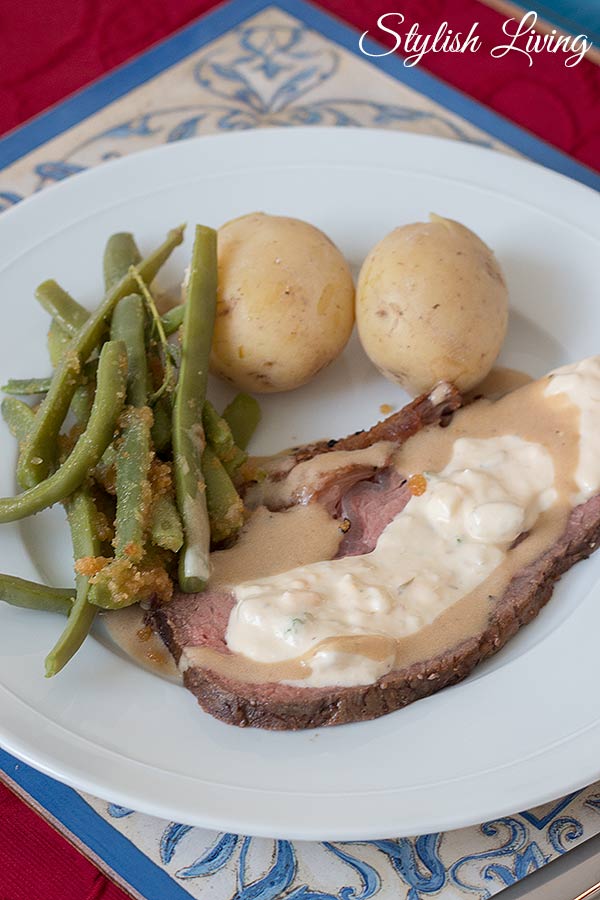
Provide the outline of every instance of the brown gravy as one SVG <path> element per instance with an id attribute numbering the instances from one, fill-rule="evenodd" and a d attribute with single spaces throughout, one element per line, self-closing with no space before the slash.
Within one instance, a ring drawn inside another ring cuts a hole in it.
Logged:
<path id="1" fill-rule="evenodd" d="M 119 610 L 106 611 L 102 614 L 102 618 L 109 635 L 116 645 L 142 667 L 170 681 L 181 682 L 181 675 L 170 653 L 159 636 L 150 629 L 144 622 L 145 612 L 138 604 Z"/>
<path id="2" fill-rule="evenodd" d="M 519 370 L 499 366 L 493 368 L 483 380 L 472 390 L 471 395 L 475 397 L 483 397 L 492 401 L 497 400 L 509 393 L 518 389 L 532 382 L 533 378 L 529 375 Z"/>

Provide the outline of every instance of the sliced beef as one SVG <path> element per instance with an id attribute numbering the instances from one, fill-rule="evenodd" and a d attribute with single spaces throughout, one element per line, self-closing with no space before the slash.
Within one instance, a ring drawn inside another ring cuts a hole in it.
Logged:
<path id="1" fill-rule="evenodd" d="M 370 429 L 360 431 L 339 440 L 322 441 L 294 449 L 295 461 L 300 462 L 309 459 L 320 453 L 341 450 L 346 451 L 364 449 L 380 441 L 391 441 L 400 445 L 424 427 L 438 422 L 443 426 L 448 424 L 452 415 L 462 404 L 462 396 L 454 386 L 449 384 L 440 384 L 429 394 L 420 396 L 395 413 L 378 423 Z"/>
<path id="2" fill-rule="evenodd" d="M 293 448 L 289 452 L 261 461 L 259 468 L 262 473 L 267 472 L 266 482 L 279 482 L 287 477 L 298 463 L 305 462 L 317 456 L 335 451 L 348 451 L 363 450 L 383 441 L 390 441 L 399 446 L 427 425 L 439 423 L 443 426 L 448 424 L 453 414 L 462 404 L 462 397 L 453 385 L 441 384 L 430 394 L 421 396 L 368 430 L 360 431 L 339 440 L 325 440 L 302 446 Z M 247 482 L 239 487 L 243 492 L 252 491 L 257 487 L 250 476 Z M 253 496 L 252 505 L 256 506 L 264 500 L 259 489 Z M 329 483 L 325 483 L 318 488 L 323 491 L 329 487 Z M 338 480 L 339 471 L 332 474 L 332 479 Z M 266 484 L 261 474 L 261 484 Z"/>
<path id="3" fill-rule="evenodd" d="M 525 624 L 532 620 L 550 597 L 555 583 L 562 573 L 594 550 L 600 539 L 600 495 L 573 510 L 564 533 L 555 545 L 513 579 L 502 597 L 491 600 L 488 625 L 481 633 L 430 659 L 390 672 L 373 684 L 356 687 L 305 688 L 278 683 L 254 684 L 227 678 L 213 670 L 199 666 L 188 667 L 184 674 L 185 685 L 195 694 L 202 709 L 230 724 L 278 729 L 300 729 L 367 720 L 395 710 L 465 678 L 477 664 L 497 651 Z M 402 477 L 391 468 L 346 467 L 333 472 L 330 484 L 319 484 L 318 498 L 350 525 L 339 548 L 338 557 L 371 552 L 384 528 L 403 508 L 411 495 Z M 204 647 L 229 655 L 225 635 L 234 598 L 226 592 L 210 591 L 194 595 L 177 593 L 172 602 L 151 612 L 150 620 L 178 662 L 185 648 Z M 460 396 L 450 387 L 435 404 L 429 397 L 419 399 L 370 430 L 336 442 L 323 442 L 293 451 L 273 465 L 270 476 L 274 481 L 284 479 L 297 464 L 334 449 L 359 450 L 386 439 L 400 444 L 425 425 L 444 422 L 460 404 Z"/>
<path id="4" fill-rule="evenodd" d="M 337 558 L 358 555 L 371 552 L 375 547 L 378 539 L 385 528 L 405 507 L 411 496 L 406 479 L 394 469 L 388 468 L 379 472 L 371 479 L 358 482 L 344 494 L 341 503 L 340 516 L 348 528 L 339 546 Z"/>
<path id="5" fill-rule="evenodd" d="M 373 684 L 355 687 L 304 688 L 277 683 L 251 684 L 226 678 L 212 670 L 199 667 L 188 668 L 184 675 L 184 683 L 196 696 L 202 708 L 224 722 L 240 726 L 252 726 L 278 730 L 311 728 L 367 720 L 394 711 L 463 679 L 482 661 L 496 652 L 524 625 L 531 621 L 550 598 L 556 580 L 570 567 L 593 552 L 600 542 L 600 495 L 573 510 L 563 535 L 554 546 L 512 580 L 503 596 L 491 602 L 489 622 L 484 631 L 438 656 L 389 673 Z M 206 646 L 227 653 L 224 636 L 233 600 L 231 595 L 209 592 L 196 595 L 178 594 L 172 602 L 153 613 L 152 622 L 178 662 L 184 646 Z"/>

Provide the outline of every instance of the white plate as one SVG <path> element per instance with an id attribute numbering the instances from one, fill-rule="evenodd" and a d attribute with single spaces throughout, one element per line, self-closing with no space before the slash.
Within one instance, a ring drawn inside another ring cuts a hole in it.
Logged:
<path id="1" fill-rule="evenodd" d="M 11 752 L 73 786 L 148 813 L 192 824 L 249 834 L 302 839 L 352 839 L 423 833 L 470 824 L 531 806 L 591 782 L 600 775 L 599 556 L 577 566 L 562 581 L 549 606 L 502 651 L 464 683 L 374 722 L 301 733 L 271 733 L 226 726 L 199 711 L 191 694 L 148 673 L 94 638 L 58 678 L 43 679 L 43 658 L 62 626 L 55 616 L 0 608 L 0 742 Z M 503 360 L 538 376 L 551 367 L 600 351 L 600 312 L 597 283 L 600 237 L 599 201 L 593 191 L 524 161 L 463 144 L 418 136 L 352 129 L 292 129 L 210 137 L 162 147 L 100 167 L 37 195 L 0 217 L 2 324 L 0 378 L 46 373 L 46 317 L 31 298 L 37 283 L 54 276 L 86 304 L 96 303 L 100 287 L 100 257 L 106 236 L 117 230 L 134 230 L 144 250 L 158 244 L 167 228 L 182 221 L 214 224 L 256 209 L 306 218 L 324 229 L 357 267 L 373 244 L 395 225 L 425 218 L 432 211 L 461 220 L 483 237 L 496 251 L 508 277 L 514 314 Z M 402 403 L 400 390 L 380 378 L 354 343 L 339 361 L 306 389 L 263 400 L 264 420 L 254 450 L 264 452 L 325 435 L 340 435 L 376 421 L 381 403 Z M 71 561 L 61 508 L 0 530 L 0 570 L 59 584 L 69 583 Z M 14 492 L 15 444 L 3 426 L 0 431 L 0 492 Z M 190 252 L 190 235 L 174 256 L 165 275 L 172 284 L 180 277 Z M 217 384 L 212 394 L 219 403 L 229 395 Z"/>

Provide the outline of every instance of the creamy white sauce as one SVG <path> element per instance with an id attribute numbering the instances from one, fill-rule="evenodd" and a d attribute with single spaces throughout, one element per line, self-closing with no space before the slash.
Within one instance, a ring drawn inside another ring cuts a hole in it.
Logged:
<path id="1" fill-rule="evenodd" d="M 325 647 L 317 650 L 308 663 L 303 660 L 301 666 L 306 666 L 308 678 L 296 681 L 285 679 L 284 683 L 298 686 L 325 687 L 332 684 L 332 674 L 335 673 L 335 685 L 342 687 L 350 687 L 360 684 L 368 684 L 372 683 L 392 669 L 394 664 L 395 654 L 391 654 L 382 660 L 372 659 L 361 654 L 343 652 Z"/>
<path id="2" fill-rule="evenodd" d="M 378 635 L 394 638 L 407 637 L 432 622 L 438 615 L 477 587 L 501 564 L 512 542 L 523 532 L 532 528 L 541 512 L 551 506 L 556 499 L 553 458 L 544 446 L 510 435 L 491 438 L 461 438 L 455 441 L 451 460 L 440 473 L 427 473 L 427 491 L 411 498 L 404 510 L 384 529 L 372 553 L 302 566 L 275 576 L 244 582 L 235 588 L 236 603 L 231 614 L 226 635 L 228 648 L 258 662 L 275 663 L 305 655 L 329 637 Z M 325 648 L 309 663 L 310 671 L 303 686 L 370 684 L 392 667 L 393 657 L 374 660 L 359 654 L 342 654 Z"/>
<path id="3" fill-rule="evenodd" d="M 549 375 L 549 382 L 545 390 L 547 396 L 566 394 L 571 402 L 580 409 L 579 442 L 579 462 L 575 474 L 575 480 L 580 492 L 573 499 L 575 503 L 581 503 L 597 491 L 600 483 L 600 355 L 557 369 Z"/>

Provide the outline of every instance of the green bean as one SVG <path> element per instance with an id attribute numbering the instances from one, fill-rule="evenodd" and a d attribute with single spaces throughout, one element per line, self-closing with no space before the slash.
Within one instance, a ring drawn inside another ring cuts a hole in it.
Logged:
<path id="1" fill-rule="evenodd" d="M 47 393 L 50 386 L 51 378 L 30 378 L 26 379 L 11 379 L 4 385 L 0 389 L 5 393 L 18 396 L 30 396 Z"/>
<path id="2" fill-rule="evenodd" d="M 137 266 L 142 258 L 136 243 L 131 233 L 116 233 L 109 237 L 104 253 L 103 266 L 105 289 L 108 293 L 128 272 L 131 265 Z"/>
<path id="3" fill-rule="evenodd" d="M 179 551 L 183 544 L 183 530 L 180 517 L 173 499 L 168 495 L 162 495 L 157 498 L 152 507 L 151 516 L 150 533 L 153 545 L 175 552 Z"/>
<path id="4" fill-rule="evenodd" d="M 116 422 L 123 406 L 127 373 L 127 364 L 124 344 L 120 342 L 107 342 L 102 349 L 98 371 L 98 386 L 88 425 L 69 456 L 60 468 L 44 481 L 14 497 L 0 499 L 0 523 L 8 522 L 27 517 L 64 499 L 80 486 L 87 476 L 89 469 L 96 465 L 112 439 Z M 34 430 L 39 411 L 31 425 Z"/>
<path id="5" fill-rule="evenodd" d="M 148 384 L 147 353 L 144 336 L 145 330 L 145 312 L 143 300 L 138 294 L 133 293 L 121 300 L 116 306 L 111 323 L 111 340 L 124 340 L 127 351 L 128 367 L 127 390 L 127 404 L 139 408 L 147 406 Z"/>
<path id="6" fill-rule="evenodd" d="M 132 562 L 139 562 L 143 555 L 144 534 L 147 516 L 146 512 L 150 498 L 150 489 L 148 477 L 152 456 L 150 436 L 150 422 L 146 409 L 137 410 L 129 408 L 123 430 L 122 441 L 117 452 L 116 465 L 116 488 L 117 506 L 115 524 L 115 538 L 114 542 L 116 558 L 128 557 Z"/>
<path id="7" fill-rule="evenodd" d="M 70 309 L 63 306 L 60 315 L 54 311 L 53 316 L 64 331 L 72 337 L 87 320 L 90 314 L 87 310 L 65 292 L 64 293 L 75 306 Z M 184 307 L 180 304 L 167 311 L 160 317 L 166 336 L 170 336 L 178 330 L 182 324 L 184 315 Z M 51 290 L 57 289 L 62 291 L 55 281 L 50 280 L 40 285 L 36 290 L 36 297 L 39 292 L 46 292 L 50 284 L 52 286 Z M 52 312 L 52 308 L 38 297 L 47 311 Z M 123 271 L 126 275 L 129 266 Z"/>
<path id="8" fill-rule="evenodd" d="M 149 501 L 150 488 L 148 478 L 152 454 L 150 431 L 151 425 L 151 415 L 146 407 L 148 386 L 145 339 L 145 318 L 144 303 L 139 295 L 133 294 L 120 301 L 114 311 L 111 328 L 111 338 L 123 340 L 127 351 L 128 371 L 126 401 L 130 408 L 123 427 L 121 444 L 116 456 L 116 484 L 117 506 L 115 526 L 115 556 L 119 558 L 125 556 L 139 562 L 143 554 L 143 542 L 146 516 L 145 511 Z"/>
<path id="9" fill-rule="evenodd" d="M 53 367 L 57 367 L 66 353 L 72 338 L 70 334 L 60 325 L 56 319 L 52 319 L 47 336 L 47 344 L 50 360 Z"/>
<path id="10" fill-rule="evenodd" d="M 243 524 L 244 518 L 244 506 L 225 468 L 210 446 L 206 446 L 203 453 L 202 464 L 202 471 L 206 486 L 206 499 L 212 543 L 218 544 L 235 536 Z"/>
<path id="11" fill-rule="evenodd" d="M 201 463 L 205 445 L 205 439 L 202 423 L 202 413 L 206 392 L 209 358 L 215 316 L 217 277 L 216 231 L 202 226 L 197 226 L 187 291 L 182 341 L 182 356 L 178 382 L 175 393 L 172 434 L 175 484 L 178 509 L 184 526 L 184 546 L 179 556 L 179 585 L 184 592 L 201 591 L 206 584 L 209 574 L 210 528 L 207 507 L 207 501 Z"/>
<path id="12" fill-rule="evenodd" d="M 240 392 L 230 403 L 223 412 L 222 416 L 229 425 L 235 444 L 244 451 L 247 447 L 261 418 L 260 406 L 257 401 L 250 395 Z"/>
<path id="13" fill-rule="evenodd" d="M 45 662 L 45 677 L 52 677 L 60 671 L 79 649 L 89 632 L 98 609 L 88 602 L 89 580 L 86 575 L 76 574 L 76 597 L 65 628 L 56 644 L 47 656 Z M 101 547 L 97 536 L 96 517 L 96 509 L 90 492 L 84 487 L 72 494 L 67 504 L 67 510 L 73 543 L 74 559 L 99 556 Z"/>
<path id="14" fill-rule="evenodd" d="M 42 306 L 69 336 L 73 336 L 83 325 L 89 317 L 88 311 L 75 300 L 53 279 L 48 279 L 38 286 L 35 292 L 36 298 Z"/>
<path id="15" fill-rule="evenodd" d="M 10 395 L 19 396 L 31 396 L 48 393 L 51 383 L 51 376 L 47 377 L 33 377 L 22 379 L 9 379 L 7 383 L 0 388 L 1 391 Z M 83 371 L 83 384 L 87 384 L 94 381 L 97 369 L 97 360 L 95 359 L 85 364 Z"/>
<path id="16" fill-rule="evenodd" d="M 98 359 L 93 359 L 83 366 L 83 376 L 75 390 L 70 406 L 70 411 L 74 416 L 77 422 L 84 428 L 90 416 L 95 394 L 98 364 Z"/>
<path id="17" fill-rule="evenodd" d="M 86 422 L 90 415 L 93 404 L 95 389 L 95 382 L 87 382 L 78 385 L 73 395 L 70 408 L 75 417 L 78 422 L 82 423 Z"/>
<path id="18" fill-rule="evenodd" d="M 91 627 L 97 610 L 89 605 L 89 577 L 76 573 L 76 603 L 68 622 L 58 643 L 46 660 L 46 676 L 50 677 L 62 668 L 72 657 L 84 641 Z M 99 556 L 102 549 L 98 537 L 97 512 L 93 496 L 88 485 L 84 483 L 64 504 L 71 535 L 74 557 L 75 561 L 83 556 Z M 83 429 L 87 426 L 93 402 L 93 385 L 83 384 L 76 389 L 71 406 L 77 422 Z"/>
<path id="19" fill-rule="evenodd" d="M 105 324 L 119 300 L 131 293 L 135 285 L 133 277 L 128 273 L 105 297 L 101 305 L 89 318 L 72 340 L 52 379 L 51 387 L 38 412 L 32 432 L 21 453 L 18 470 L 19 483 L 27 487 L 31 487 L 46 478 L 55 460 L 57 437 L 66 415 L 78 382 L 78 374 L 82 364 L 86 361 L 101 339 Z M 158 270 L 183 239 L 183 226 L 170 232 L 165 242 L 139 265 L 138 270 L 146 283 L 151 282 Z"/>
<path id="20" fill-rule="evenodd" d="M 72 336 L 79 330 L 89 317 L 89 311 L 79 303 L 53 279 L 48 279 L 37 287 L 35 295 L 44 309 Z M 106 292 L 116 285 L 127 273 L 131 265 L 137 266 L 142 259 L 132 234 L 120 233 L 111 236 L 107 243 L 104 256 L 104 272 Z M 183 308 L 179 305 L 168 311 L 162 318 L 167 336 L 173 334 L 180 326 L 183 320 Z"/>
<path id="21" fill-rule="evenodd" d="M 153 415 L 154 419 L 151 432 L 153 444 L 155 448 L 158 452 L 165 452 L 171 443 L 171 431 L 172 405 L 170 396 L 167 392 L 159 398 L 153 407 Z"/>
<path id="22" fill-rule="evenodd" d="M 14 397 L 8 397 L 3 399 L 1 406 L 2 415 L 10 430 L 19 443 L 22 443 L 29 435 L 35 416 L 34 411 L 24 402 Z"/>
<path id="23" fill-rule="evenodd" d="M 212 404 L 206 400 L 203 409 L 203 425 L 207 441 L 220 460 L 228 474 L 232 476 L 235 472 L 247 459 L 247 454 L 235 445 L 231 430 L 226 420 L 219 415 Z"/>
<path id="24" fill-rule="evenodd" d="M 145 342 L 145 314 L 143 300 L 136 294 L 131 294 L 120 301 L 115 308 L 111 325 L 111 339 L 122 341 L 127 351 L 128 371 L 126 396 L 128 408 L 122 427 L 122 438 L 116 454 L 115 467 L 115 479 L 117 500 L 115 521 L 114 560 L 126 559 L 136 564 L 143 559 L 147 512 L 150 500 L 150 488 L 148 477 L 152 456 L 150 432 L 151 414 L 146 406 L 148 381 Z M 117 605 L 112 596 L 110 581 L 112 569 L 110 564 L 100 572 L 89 590 L 88 600 L 97 606 L 110 607 Z"/>
<path id="25" fill-rule="evenodd" d="M 115 490 L 115 476 L 117 453 L 114 443 L 111 443 L 106 449 L 100 460 L 94 468 L 91 474 L 94 481 L 108 494 L 114 494 Z"/>
<path id="26" fill-rule="evenodd" d="M 72 608 L 75 597 L 75 591 L 67 588 L 55 588 L 26 580 L 10 575 L 0 574 L 0 600 L 16 607 L 61 613 L 67 615 Z"/>
<path id="27" fill-rule="evenodd" d="M 85 374 L 84 380 L 77 387 L 74 393 L 70 408 L 78 422 L 87 422 L 93 402 L 95 387 L 95 376 L 97 368 L 97 359 L 87 364 L 84 370 Z M 51 379 L 11 379 L 0 389 L 9 394 L 9 399 L 14 399 L 18 396 L 33 396 L 47 392 Z M 33 422 L 33 414 L 30 407 L 26 407 L 30 414 L 29 425 Z M 28 435 L 24 433 L 19 439 L 21 443 Z"/>
<path id="28" fill-rule="evenodd" d="M 149 399 L 152 406 L 172 388 L 175 377 L 171 349 L 168 344 L 160 316 L 157 309 L 153 296 L 141 278 L 138 271 L 133 266 L 131 272 L 144 300 L 151 322 L 149 343 L 155 354 L 156 350 L 152 337 L 154 328 L 158 335 L 158 344 L 163 354 L 162 361 L 159 352 L 158 357 L 161 362 L 164 373 L 162 382 L 158 389 L 153 391 Z"/>
<path id="29" fill-rule="evenodd" d="M 179 329 L 183 322 L 185 310 L 184 306 L 180 304 L 169 310 L 161 316 L 162 325 L 166 336 L 168 337 L 175 333 Z"/>

